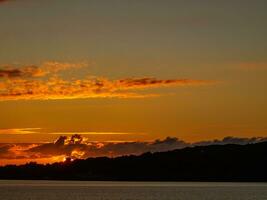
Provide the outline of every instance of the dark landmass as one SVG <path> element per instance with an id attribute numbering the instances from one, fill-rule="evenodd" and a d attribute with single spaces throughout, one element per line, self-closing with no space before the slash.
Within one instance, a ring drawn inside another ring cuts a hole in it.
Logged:
<path id="1" fill-rule="evenodd" d="M 150 153 L 146 153 L 139 156 L 125 156 L 113 158 L 102 157 L 94 158 L 89 158 L 85 160 L 78 160 L 44 165 L 33 163 L 17 166 L 8 166 L 0 167 L 0 179 L 10 179 L 67 180 L 89 180 L 100 181 L 100 180 L 111 181 L 200 181 L 267 181 L 267 141 L 255 144 L 239 145 L 230 144 L 224 145 L 216 145 L 192 147 L 166 152 Z"/>

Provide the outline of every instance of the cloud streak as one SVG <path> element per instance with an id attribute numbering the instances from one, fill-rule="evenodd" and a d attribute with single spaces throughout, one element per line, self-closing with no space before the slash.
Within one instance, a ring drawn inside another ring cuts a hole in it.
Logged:
<path id="1" fill-rule="evenodd" d="M 85 63 L 70 63 L 50 62 L 46 62 L 38 66 L 20 66 L 22 67 L 6 66 L 0 68 L 0 96 L 1 100 L 35 100 L 58 99 L 70 99 L 93 98 L 139 98 L 160 96 L 160 94 L 146 93 L 141 92 L 141 90 L 153 88 L 172 87 L 209 85 L 217 82 L 216 81 L 188 79 L 158 79 L 153 77 L 131 78 L 125 78 L 113 80 L 103 77 L 96 77 L 88 75 L 86 78 L 67 79 L 62 78 L 59 73 L 66 70 L 83 68 L 88 65 Z"/>
<path id="2" fill-rule="evenodd" d="M 30 134 L 39 133 L 36 131 L 38 131 L 42 128 L 15 128 L 11 129 L 0 129 L 0 134 L 13 134 L 11 135 L 16 134 L 14 135 L 18 134 L 19 135 Z"/>

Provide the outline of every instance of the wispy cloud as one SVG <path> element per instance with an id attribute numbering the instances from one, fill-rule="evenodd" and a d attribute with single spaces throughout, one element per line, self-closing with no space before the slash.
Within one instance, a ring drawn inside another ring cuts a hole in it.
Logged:
<path id="1" fill-rule="evenodd" d="M 38 133 L 38 131 L 42 128 L 14 128 L 10 129 L 0 129 L 0 134 L 18 134 L 20 135 L 23 134 L 21 135 L 26 134 L 33 134 Z"/>
<path id="2" fill-rule="evenodd" d="M 58 132 L 52 131 L 54 132 L 47 132 L 46 130 L 45 134 L 58 135 L 73 135 L 73 132 L 80 135 L 129 135 L 133 134 L 136 135 L 140 135 L 140 134 L 144 135 L 144 133 L 139 133 L 121 132 L 97 132 L 81 131 L 63 132 Z M 6 129 L 0 129 L 0 134 L 13 135 L 34 134 L 43 134 L 43 129 L 41 128 L 10 128 Z"/>
<path id="3" fill-rule="evenodd" d="M 10 79 L 14 78 L 29 78 L 42 77 L 50 75 L 54 75 L 59 72 L 62 71 L 72 69 L 77 69 L 82 68 L 88 66 L 88 62 L 73 63 L 51 61 L 45 62 L 38 66 L 36 65 L 24 65 L 20 66 L 14 65 L 7 65 L 1 66 L 0 71 L 0 78 L 6 78 Z"/>
<path id="4" fill-rule="evenodd" d="M 147 93 L 143 94 L 140 90 L 152 88 L 169 87 L 194 86 L 208 85 L 216 83 L 215 81 L 207 80 L 185 79 L 158 79 L 153 77 L 131 78 L 125 78 L 113 80 L 103 77 L 97 77 L 88 75 L 86 78 L 66 79 L 59 76 L 58 73 L 62 71 L 72 69 L 72 68 L 77 69 L 87 66 L 87 63 L 70 63 L 50 62 L 46 62 L 38 66 L 22 66 L 18 67 L 10 66 L 3 66 L 0 70 L 0 96 L 1 100 L 26 100 L 64 99 L 93 98 L 101 97 L 102 98 L 110 97 L 121 98 L 139 98 L 160 96 L 160 94 Z"/>
<path id="5" fill-rule="evenodd" d="M 76 131 L 77 134 L 82 135 L 128 135 L 133 134 L 133 133 L 121 132 L 92 132 L 78 131 L 78 132 Z M 49 133 L 47 134 L 60 135 L 73 135 L 73 132 L 51 132 L 53 133 Z M 134 133 L 136 135 L 138 133 Z"/>

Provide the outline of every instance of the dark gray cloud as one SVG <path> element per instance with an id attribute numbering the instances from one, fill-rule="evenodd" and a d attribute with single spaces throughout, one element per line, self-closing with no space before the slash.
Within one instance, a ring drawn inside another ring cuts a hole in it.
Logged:
<path id="1" fill-rule="evenodd" d="M 86 139 L 79 135 L 73 135 L 69 137 L 65 136 L 60 136 L 55 142 L 42 144 L 0 144 L 0 158 L 9 159 L 21 159 L 25 158 L 29 159 L 46 158 L 57 156 L 67 156 L 75 158 L 85 158 L 92 157 L 107 156 L 111 157 L 125 155 L 131 155 L 129 154 L 138 155 L 147 152 L 158 152 L 167 151 L 189 147 L 198 146 L 213 145 L 236 144 L 244 145 L 245 144 L 262 142 L 267 141 L 267 137 L 240 138 L 238 137 L 226 137 L 220 140 L 201 141 L 194 143 L 189 143 L 179 139 L 175 137 L 168 137 L 162 140 L 156 140 L 152 142 L 122 142 L 118 143 L 112 142 L 88 142 Z"/>
<path id="2" fill-rule="evenodd" d="M 18 68 L 10 67 L 4 67 L 0 68 L 0 78 L 25 78 L 38 77 L 43 76 L 47 73 L 45 71 L 36 66 L 32 65 L 33 66 L 26 66 Z"/>
<path id="3" fill-rule="evenodd" d="M 22 74 L 21 70 L 17 69 L 0 69 L 0 77 L 5 77 L 9 78 L 18 77 L 22 75 Z"/>
<path id="4" fill-rule="evenodd" d="M 165 151 L 183 148 L 189 146 L 190 146 L 190 144 L 176 138 L 167 137 L 166 139 L 162 140 L 156 140 L 153 142 L 133 142 L 113 143 L 109 143 L 105 144 L 104 143 L 102 147 L 99 147 L 95 145 L 90 146 L 90 150 L 88 151 L 86 156 L 90 156 L 91 153 L 95 156 L 99 155 L 104 156 L 117 156 L 122 155 L 137 154 L 141 154 L 145 152 L 154 152 Z"/>
<path id="5" fill-rule="evenodd" d="M 1 145 L 0 146 L 0 155 L 4 155 L 8 153 L 11 146 L 10 144 L 3 144 Z"/>
<path id="6" fill-rule="evenodd" d="M 258 137 L 246 138 L 242 138 L 229 136 L 227 137 L 226 137 L 221 140 L 217 140 L 203 141 L 194 143 L 195 147 L 197 145 L 199 146 L 212 145 L 216 145 L 233 144 L 238 144 L 243 145 L 251 143 L 255 143 L 267 141 L 267 138 L 265 137 Z"/>

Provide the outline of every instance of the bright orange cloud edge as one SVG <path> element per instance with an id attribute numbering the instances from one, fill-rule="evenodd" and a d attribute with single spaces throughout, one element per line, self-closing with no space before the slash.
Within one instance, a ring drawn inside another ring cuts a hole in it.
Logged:
<path id="1" fill-rule="evenodd" d="M 59 77 L 58 73 L 67 70 L 74 68 L 75 69 L 81 68 L 87 66 L 85 62 L 79 63 L 62 63 L 53 61 L 55 62 L 46 62 L 38 66 L 33 65 L 16 67 L 8 65 L 0 68 L 0 98 L 2 101 L 11 100 L 36 100 L 59 99 L 73 99 L 96 98 L 143 98 L 161 96 L 161 94 L 141 93 L 140 90 L 152 88 L 188 86 L 195 86 L 216 84 L 216 81 L 206 80 L 184 79 L 159 79 L 151 77 L 135 78 L 127 78 L 112 80 L 102 77 L 95 77 L 89 76 L 86 78 L 80 79 L 66 80 Z"/>

